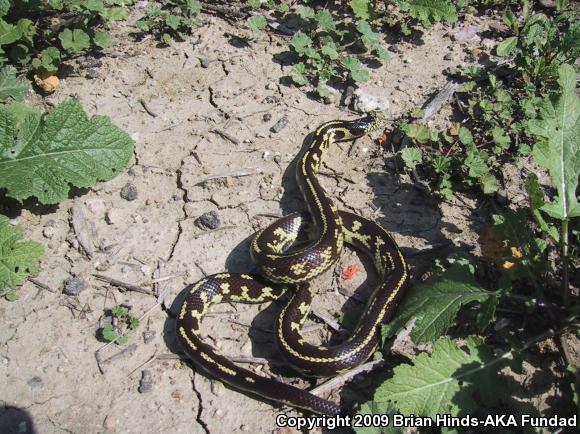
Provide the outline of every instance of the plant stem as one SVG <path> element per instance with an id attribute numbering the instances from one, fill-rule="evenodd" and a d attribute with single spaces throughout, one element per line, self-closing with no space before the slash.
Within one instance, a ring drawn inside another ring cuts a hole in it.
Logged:
<path id="1" fill-rule="evenodd" d="M 568 264 L 568 220 L 566 219 L 562 221 L 562 242 L 561 246 L 562 254 L 562 302 L 564 306 L 567 306 L 569 302 L 569 287 Z"/>

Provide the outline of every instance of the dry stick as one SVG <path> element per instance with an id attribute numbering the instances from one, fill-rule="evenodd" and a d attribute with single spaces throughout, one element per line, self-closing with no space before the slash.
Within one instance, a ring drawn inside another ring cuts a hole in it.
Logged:
<path id="1" fill-rule="evenodd" d="M 258 364 L 262 365 L 275 364 L 285 364 L 282 361 L 273 359 L 253 357 L 241 356 L 237 356 L 235 357 L 229 357 L 227 358 L 233 362 L 251 364 Z"/>
<path id="2" fill-rule="evenodd" d="M 56 293 L 59 292 L 51 288 L 47 285 L 33 278 L 29 277 L 28 280 L 35 285 L 40 288 L 48 291 L 52 293 Z"/>
<path id="3" fill-rule="evenodd" d="M 104 365 L 109 364 L 128 355 L 130 356 L 136 350 L 137 346 L 135 343 L 130 345 L 126 348 L 120 351 L 108 358 L 100 362 L 101 366 L 102 368 L 103 366 Z"/>
<path id="4" fill-rule="evenodd" d="M 156 347 L 155 352 L 152 357 L 131 371 L 127 376 L 127 378 L 131 376 L 132 374 L 148 365 L 154 361 L 157 357 L 157 349 Z"/>
<path id="5" fill-rule="evenodd" d="M 218 228 L 210 230 L 205 231 L 197 234 L 194 234 L 191 239 L 196 239 L 200 237 L 201 236 L 225 230 L 233 229 L 237 227 L 235 226 L 229 225 L 231 226 L 225 226 Z"/>
<path id="6" fill-rule="evenodd" d="M 460 84 L 456 82 L 450 81 L 431 99 L 422 106 L 423 115 L 420 121 L 421 123 L 425 123 L 440 110 L 444 103 L 445 103 L 453 96 L 460 86 Z"/>
<path id="7" fill-rule="evenodd" d="M 201 184 L 211 180 L 226 178 L 231 177 L 241 177 L 254 175 L 262 173 L 254 169 L 242 169 L 235 172 L 223 173 L 225 174 L 212 175 L 201 179 L 195 182 L 194 185 Z"/>
<path id="8" fill-rule="evenodd" d="M 138 100 L 139 102 L 147 113 L 154 118 L 158 116 L 157 113 L 156 113 L 149 108 L 145 100 L 141 98 Z"/>
<path id="9" fill-rule="evenodd" d="M 127 283 L 107 276 L 99 274 L 93 274 L 94 277 L 98 279 L 106 282 L 114 286 L 120 287 L 130 291 L 133 291 L 149 295 L 155 295 L 152 291 L 133 284 Z"/>
<path id="10" fill-rule="evenodd" d="M 94 251 L 92 247 L 92 241 L 87 221 L 80 205 L 74 205 L 71 210 L 71 222 L 77 239 L 80 246 L 85 253 L 89 258 L 92 258 L 94 254 Z"/>
<path id="11" fill-rule="evenodd" d="M 348 372 L 335 377 L 330 380 L 311 390 L 310 389 L 310 393 L 319 396 L 324 393 L 328 391 L 335 389 L 341 386 L 358 374 L 365 373 L 382 366 L 386 364 L 385 360 L 375 360 L 364 364 Z"/>
<path id="12" fill-rule="evenodd" d="M 336 320 L 325 313 L 312 309 L 311 312 L 313 315 L 321 320 L 326 324 L 333 330 L 338 333 L 344 333 L 346 330 L 340 326 L 340 325 Z"/>
<path id="13" fill-rule="evenodd" d="M 220 136 L 236 145 L 239 145 L 239 140 L 233 136 L 226 132 L 217 128 L 215 128 L 210 131 Z"/>

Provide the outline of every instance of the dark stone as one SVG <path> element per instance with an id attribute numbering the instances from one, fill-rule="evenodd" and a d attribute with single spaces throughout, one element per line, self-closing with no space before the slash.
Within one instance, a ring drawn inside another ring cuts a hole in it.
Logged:
<path id="1" fill-rule="evenodd" d="M 130 182 L 128 182 L 121 190 L 120 195 L 122 198 L 128 201 L 132 201 L 136 199 L 138 195 L 138 191 L 136 185 Z"/>
<path id="2" fill-rule="evenodd" d="M 218 213 L 214 210 L 212 210 L 203 214 L 194 221 L 197 226 L 202 229 L 211 229 L 211 230 L 219 228 L 221 224 Z"/>

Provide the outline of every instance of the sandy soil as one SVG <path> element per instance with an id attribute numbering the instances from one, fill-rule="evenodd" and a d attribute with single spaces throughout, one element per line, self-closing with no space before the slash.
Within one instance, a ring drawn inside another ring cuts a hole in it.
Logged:
<path id="1" fill-rule="evenodd" d="M 73 71 L 56 94 L 45 99 L 30 97 L 33 103 L 51 106 L 74 96 L 90 114 L 107 115 L 135 139 L 135 155 L 124 173 L 49 209 L 18 208 L 13 215 L 29 237 L 47 246 L 38 280 L 54 290 L 54 294 L 27 282 L 15 303 L 0 303 L 0 395 L 7 405 L 19 408 L 9 411 L 15 432 L 60 433 L 137 432 L 196 433 L 273 433 L 275 415 L 281 411 L 292 412 L 249 397 L 195 372 L 190 365 L 177 357 L 173 313 L 179 291 L 209 272 L 252 270 L 247 244 L 255 231 L 272 220 L 267 214 L 283 214 L 305 207 L 293 179 L 293 161 L 307 133 L 328 119 L 357 117 L 344 108 L 310 99 L 302 90 L 282 84 L 290 68 L 273 61 L 273 55 L 284 50 L 281 38 L 257 34 L 245 45 L 231 35 L 251 35 L 248 31 L 212 17 L 204 17 L 205 24 L 187 41 L 160 48 L 153 39 L 135 40 L 127 23 L 114 30 L 118 44 L 101 58 L 81 58 L 72 63 Z M 459 195 L 447 203 L 440 203 L 412 185 L 407 175 L 396 175 L 392 154 L 367 137 L 354 144 L 339 144 L 325 162 L 322 181 L 341 207 L 375 219 L 388 228 L 409 254 L 415 280 L 432 267 L 433 255 L 417 254 L 422 246 L 450 242 L 435 254 L 444 257 L 455 250 L 478 252 L 477 236 L 488 212 L 476 199 Z M 480 36 L 468 41 L 454 41 L 443 28 L 434 27 L 419 44 L 400 42 L 387 65 L 371 71 L 371 85 L 380 86 L 390 95 L 392 118 L 422 103 L 447 81 L 443 71 L 470 60 L 470 49 L 483 44 Z M 278 306 L 218 305 L 203 326 L 218 349 L 231 356 L 277 357 L 270 332 Z M 316 309 L 339 315 L 348 293 L 373 282 L 362 273 L 350 282 L 341 278 L 342 267 L 359 261 L 351 252 L 316 284 L 328 296 L 317 299 Z M 146 315 L 126 346 L 104 346 L 96 331 L 108 320 L 104 313 L 117 304 L 128 305 L 135 316 Z M 101 274 L 153 290 L 158 296 L 123 291 L 93 277 Z M 71 222 L 71 209 L 83 215 L 91 256 L 81 248 Z M 216 211 L 220 224 L 219 230 L 202 229 L 194 222 L 207 211 Z M 62 293 L 66 282 L 75 276 L 87 284 L 76 298 Z M 152 375 L 153 387 L 147 391 L 138 391 L 144 368 Z M 133 201 L 122 198 L 121 189 L 133 183 L 137 194 Z M 288 125 L 276 134 L 269 130 L 281 117 L 287 117 Z M 285 380 L 306 386 L 312 384 L 283 371 Z M 312 340 L 325 338 L 326 331 L 312 332 Z M 254 369 L 270 373 L 269 365 L 252 365 Z M 98 349 L 101 360 L 102 373 L 94 355 Z M 235 144 L 215 130 L 235 138 Z M 486 23 L 472 22 L 481 31 Z"/>

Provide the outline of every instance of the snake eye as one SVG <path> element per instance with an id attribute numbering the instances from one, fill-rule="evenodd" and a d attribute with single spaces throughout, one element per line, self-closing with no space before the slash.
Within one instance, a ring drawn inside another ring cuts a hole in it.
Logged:
<path id="1" fill-rule="evenodd" d="M 334 132 L 334 139 L 336 140 L 340 140 L 344 138 L 345 136 L 345 135 L 344 131 L 338 130 Z"/>

